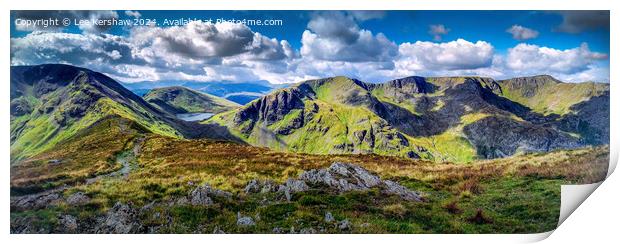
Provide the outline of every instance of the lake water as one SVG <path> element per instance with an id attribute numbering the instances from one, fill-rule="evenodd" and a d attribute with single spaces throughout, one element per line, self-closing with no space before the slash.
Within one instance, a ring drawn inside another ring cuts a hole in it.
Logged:
<path id="1" fill-rule="evenodd" d="M 205 120 L 213 116 L 213 113 L 184 113 L 182 114 L 176 114 L 176 117 L 179 119 L 186 121 L 200 121 Z"/>

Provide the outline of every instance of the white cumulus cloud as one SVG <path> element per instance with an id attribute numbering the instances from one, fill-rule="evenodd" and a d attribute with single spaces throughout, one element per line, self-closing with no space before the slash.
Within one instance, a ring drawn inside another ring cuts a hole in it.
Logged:
<path id="1" fill-rule="evenodd" d="M 520 40 L 525 40 L 532 39 L 538 37 L 539 33 L 538 31 L 525 27 L 518 25 L 514 25 L 505 31 L 509 32 L 508 33 L 512 34 L 513 39 Z"/>
<path id="2" fill-rule="evenodd" d="M 12 65 L 27 64 L 54 63 L 69 63 L 78 65 L 80 64 L 97 62 L 114 64 L 123 63 L 135 63 L 140 61 L 133 58 L 132 51 L 132 44 L 117 36 L 106 34 L 95 35 L 89 34 L 56 33 L 38 32 L 33 32 L 23 37 L 17 38 L 11 38 L 11 61 Z"/>
<path id="3" fill-rule="evenodd" d="M 440 41 L 442 39 L 442 35 L 443 35 L 447 34 L 450 30 L 451 29 L 447 28 L 442 24 L 438 25 L 430 25 L 429 28 L 429 34 L 431 34 L 432 35 L 434 40 L 436 41 Z"/>
<path id="4" fill-rule="evenodd" d="M 124 14 L 130 17 L 136 18 L 140 18 L 142 16 L 140 12 L 136 11 L 127 10 L 123 13 L 126 13 Z"/>
<path id="5" fill-rule="evenodd" d="M 426 42 L 420 41 L 413 43 L 404 43 L 399 46 L 399 57 L 395 66 L 402 70 L 409 70 L 413 71 L 420 70 L 468 70 L 482 68 L 490 66 L 493 60 L 494 48 L 490 43 L 483 41 L 478 41 L 474 43 L 461 39 L 455 41 L 440 43 Z"/>
<path id="6" fill-rule="evenodd" d="M 381 62 L 392 61 L 397 54 L 397 45 L 391 41 L 382 33 L 374 34 L 371 31 L 359 28 L 353 16 L 340 12 L 324 12 L 314 16 L 308 24 L 308 30 L 303 32 L 301 41 L 302 45 L 300 52 L 303 57 L 317 60 L 359 62 Z"/>
<path id="7" fill-rule="evenodd" d="M 507 67 L 515 71 L 546 73 L 553 73 L 572 74 L 586 70 L 595 61 L 608 58 L 606 54 L 591 51 L 586 43 L 581 44 L 580 46 L 575 48 L 562 50 L 523 43 L 509 49 L 506 63 Z"/>

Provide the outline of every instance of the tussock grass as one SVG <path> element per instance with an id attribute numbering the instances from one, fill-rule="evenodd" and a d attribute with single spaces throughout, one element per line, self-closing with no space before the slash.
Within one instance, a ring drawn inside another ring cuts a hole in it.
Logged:
<path id="1" fill-rule="evenodd" d="M 98 165 L 89 155 L 112 156 L 128 147 L 117 133 L 105 147 L 93 147 L 86 153 L 77 153 L 89 145 L 81 139 L 63 149 L 81 165 L 74 168 L 63 168 L 63 174 L 71 175 L 62 179 L 53 178 L 47 165 L 33 161 L 12 169 L 11 188 L 39 186 L 43 183 L 57 185 L 70 179 L 78 184 L 71 187 L 66 194 L 80 190 L 93 199 L 93 208 L 77 209 L 65 206 L 58 209 L 12 212 L 12 219 L 18 219 L 26 215 L 43 216 L 40 221 L 54 222 L 47 217 L 49 211 L 57 213 L 73 213 L 85 221 L 90 221 L 118 201 L 127 202 L 140 206 L 154 202 L 165 203 L 186 195 L 199 184 L 208 183 L 214 187 L 236 193 L 233 199 L 214 199 L 215 205 L 207 207 L 191 207 L 187 206 L 159 207 L 146 211 L 141 218 L 146 225 L 160 226 L 159 231 L 165 233 L 188 233 L 197 232 L 210 233 L 216 228 L 229 232 L 252 233 L 268 233 L 277 227 L 286 230 L 308 228 L 321 229 L 327 233 L 342 233 L 333 223 L 326 223 L 323 216 L 329 210 L 337 221 L 350 220 L 353 228 L 343 232 L 366 233 L 525 233 L 549 231 L 556 226 L 560 205 L 560 184 L 592 183 L 604 179 L 608 163 L 608 146 L 522 155 L 501 159 L 477 161 L 466 164 L 442 163 L 376 155 L 318 155 L 278 152 L 263 148 L 224 142 L 178 139 L 151 134 L 147 134 L 135 163 L 136 166 L 126 178 L 108 177 L 87 185 L 78 180 Z M 242 192 L 247 182 L 253 179 L 269 179 L 279 183 L 297 176 L 305 170 L 327 167 L 336 161 L 354 163 L 376 173 L 384 179 L 394 180 L 407 187 L 422 193 L 425 202 L 405 202 L 398 197 L 384 194 L 378 191 L 338 193 L 322 191 L 311 191 L 293 194 L 291 202 L 264 202 L 272 193 L 249 195 Z M 250 227 L 235 226 L 237 212 L 253 217 L 258 225 Z M 171 218 L 167 221 L 152 217 L 155 213 Z M 62 152 L 47 152 L 38 161 L 45 160 L 44 156 Z"/>

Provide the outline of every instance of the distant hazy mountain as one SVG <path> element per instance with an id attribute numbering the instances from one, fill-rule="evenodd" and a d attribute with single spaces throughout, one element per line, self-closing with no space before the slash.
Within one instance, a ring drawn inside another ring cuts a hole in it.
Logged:
<path id="1" fill-rule="evenodd" d="M 156 88 L 151 90 L 143 96 L 145 100 L 161 110 L 165 111 L 171 114 L 190 113 L 202 113 L 206 112 L 211 113 L 218 113 L 230 110 L 241 105 L 223 98 L 204 93 L 180 86 L 172 86 L 174 87 Z"/>
<path id="2" fill-rule="evenodd" d="M 372 84 L 344 77 L 337 77 L 303 82 L 292 87 L 275 91 L 236 110 L 213 117 L 207 122 L 225 126 L 251 144 L 270 147 L 281 150 L 323 154 L 340 153 L 372 153 L 424 158 L 441 161 L 469 161 L 479 158 L 497 158 L 524 152 L 543 152 L 557 149 L 581 147 L 590 144 L 607 144 L 609 140 L 609 86 L 605 84 L 587 83 L 578 84 L 562 83 L 548 76 L 538 76 L 497 82 L 490 78 L 468 77 L 442 77 L 436 78 L 410 77 L 391 81 L 381 84 Z"/>
<path id="3" fill-rule="evenodd" d="M 142 81 L 144 82 L 128 83 L 123 83 L 123 85 L 138 95 L 143 95 L 147 93 L 152 89 L 174 86 L 181 86 L 227 99 L 240 104 L 245 104 L 268 93 L 273 90 L 285 86 L 272 84 L 267 81 L 234 82 L 230 81 L 217 81 L 203 82 L 181 81 Z"/>

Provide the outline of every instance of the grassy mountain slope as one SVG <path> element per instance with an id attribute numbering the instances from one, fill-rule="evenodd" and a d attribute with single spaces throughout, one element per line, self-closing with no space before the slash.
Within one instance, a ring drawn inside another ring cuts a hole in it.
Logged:
<path id="1" fill-rule="evenodd" d="M 214 113 L 219 113 L 239 106 L 238 104 L 219 97 L 204 93 L 180 86 L 172 86 L 174 87 L 157 88 L 150 91 L 143 96 L 145 100 L 161 110 L 171 114 L 188 113 L 201 113 L 205 112 Z"/>
<path id="2" fill-rule="evenodd" d="M 102 74 L 85 69 L 66 65 L 54 64 L 33 66 L 17 66 L 11 67 L 11 156 L 12 160 L 28 157 L 52 148 L 61 142 L 69 139 L 103 118 L 113 115 L 119 116 L 136 122 L 149 131 L 168 136 L 176 137 L 181 136 L 172 119 L 113 80 Z"/>
<path id="3" fill-rule="evenodd" d="M 230 129 L 252 144 L 278 149 L 321 154 L 344 153 L 357 153 L 377 151 L 383 151 L 403 156 L 411 150 L 403 135 L 390 126 L 387 122 L 377 117 L 367 108 L 357 103 L 363 103 L 367 101 L 346 102 L 347 97 L 361 97 L 369 93 L 357 85 L 354 81 L 344 77 L 303 83 L 292 88 L 282 89 L 275 92 L 234 111 L 215 116 L 208 123 L 212 122 L 224 125 L 231 125 Z M 332 93 L 332 91 L 341 91 L 346 93 L 340 94 Z"/>
<path id="4" fill-rule="evenodd" d="M 150 132 L 145 128 L 136 122 L 117 115 L 110 115 L 99 120 L 80 131 L 75 135 L 50 149 L 21 161 L 11 167 L 11 187 L 14 192 L 24 192 L 40 190 L 78 182 L 96 176 L 119 170 L 122 166 L 117 163 L 116 159 L 122 152 L 131 148 L 140 136 Z"/>
<path id="5" fill-rule="evenodd" d="M 307 81 L 285 89 L 281 89 L 238 109 L 214 117 L 205 122 L 226 126 L 234 134 L 251 144 L 289 151 L 321 154 L 348 153 L 370 153 L 445 161 L 468 162 L 480 158 L 493 158 L 534 151 L 545 151 L 585 146 L 589 141 L 582 139 L 593 133 L 587 130 L 578 130 L 557 125 L 565 117 L 548 117 L 525 105 L 510 99 L 510 91 L 502 91 L 508 82 L 500 83 L 489 78 L 471 77 L 409 77 L 380 84 L 372 84 L 344 77 L 335 77 L 324 79 Z M 599 94 L 599 84 L 570 90 L 591 89 L 590 96 Z M 579 101 L 568 101 L 568 94 L 560 103 L 576 105 Z M 595 131 L 604 129 L 604 122 L 599 124 Z M 543 92 L 548 92 L 565 87 L 561 86 Z M 571 121 L 585 121 L 584 118 L 577 118 Z"/>
<path id="6" fill-rule="evenodd" d="M 602 95 L 609 90 L 609 84 L 589 82 L 575 83 L 564 83 L 550 76 L 542 75 L 540 76 L 524 77 L 502 80 L 498 82 L 501 86 L 502 96 L 522 104 L 530 108 L 535 112 L 546 115 L 551 114 L 565 115 L 571 111 L 570 107 L 593 97 Z"/>

